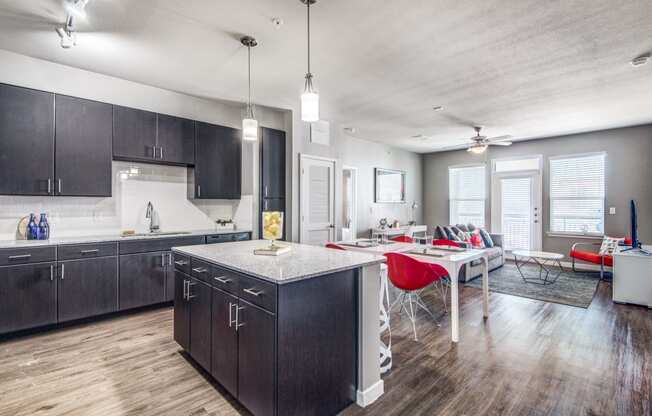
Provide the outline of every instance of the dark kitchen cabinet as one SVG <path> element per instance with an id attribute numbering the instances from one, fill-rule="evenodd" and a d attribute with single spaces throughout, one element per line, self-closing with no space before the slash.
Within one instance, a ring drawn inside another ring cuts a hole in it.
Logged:
<path id="1" fill-rule="evenodd" d="M 59 262 L 58 303 L 58 321 L 62 322 L 104 314 L 116 311 L 118 300 L 117 296 L 118 290 L 118 262 L 117 257 L 104 257 L 84 260 L 74 260 Z"/>
<path id="2" fill-rule="evenodd" d="M 174 302 L 174 315 L 173 332 L 174 340 L 186 351 L 190 352 L 190 306 L 186 298 L 187 294 L 187 287 L 191 280 L 191 278 L 183 273 L 176 270 L 174 282 L 175 287 Z"/>
<path id="3" fill-rule="evenodd" d="M 240 199 L 241 195 L 242 169 L 242 142 L 240 130 L 226 127 L 197 122 L 195 130 L 195 168 L 188 171 L 188 197 L 192 199 Z"/>
<path id="4" fill-rule="evenodd" d="M 276 340 L 276 320 L 274 315 L 245 301 L 240 298 L 238 308 L 238 400 L 255 415 L 273 415 L 275 410 L 276 374 L 276 354 L 275 350 Z M 319 359 L 317 356 L 312 359 Z"/>
<path id="5" fill-rule="evenodd" d="M 286 142 L 286 136 L 284 131 L 266 128 L 262 128 L 261 143 L 261 198 L 285 198 Z"/>
<path id="6" fill-rule="evenodd" d="M 124 107 L 118 106 L 113 106 L 113 157 L 120 160 L 139 161 L 146 161 L 153 162 L 157 153 L 156 146 L 157 114 L 152 112 Z"/>
<path id="7" fill-rule="evenodd" d="M 124 255 L 120 255 L 119 302 L 119 309 L 124 310 L 164 302 L 165 300 L 165 284 L 166 280 L 165 267 L 167 260 L 164 252 L 147 253 Z"/>
<path id="8" fill-rule="evenodd" d="M 55 182 L 53 187 L 55 195 L 68 196 L 79 196 L 110 197 L 112 193 L 112 133 L 113 110 L 111 105 L 72 97 L 56 95 L 56 142 L 55 163 L 56 169 Z"/>
<path id="9" fill-rule="evenodd" d="M 164 254 L 163 260 L 164 264 L 163 266 L 165 275 L 166 284 L 165 282 L 165 301 L 170 302 L 174 300 L 175 288 L 175 284 L 174 280 L 175 278 L 175 274 L 174 267 L 172 261 L 173 257 L 171 251 Z"/>
<path id="10" fill-rule="evenodd" d="M 195 131 L 195 121 L 161 114 L 158 114 L 158 126 L 156 159 L 165 162 L 179 164 L 191 165 L 195 163 L 195 143 L 194 139 Z"/>
<path id="11" fill-rule="evenodd" d="M 54 190 L 54 94 L 0 83 L 0 194 L 11 195 L 52 195 Z"/>
<path id="12" fill-rule="evenodd" d="M 56 267 L 55 263 L 38 263 L 15 266 L 0 267 L 0 334 L 56 323 L 57 319 L 57 293 Z"/>
<path id="13" fill-rule="evenodd" d="M 236 398 L 238 394 L 237 386 L 238 380 L 238 335 L 234 328 L 235 322 L 235 313 L 234 309 L 238 307 L 238 299 L 234 296 L 217 288 L 213 289 L 212 312 L 212 354 L 211 375 L 231 394 Z"/>
<path id="14" fill-rule="evenodd" d="M 210 373 L 211 367 L 211 315 L 212 293 L 211 287 L 197 279 L 191 277 L 187 292 L 187 300 L 190 306 L 190 353 L 192 357 L 201 367 Z"/>

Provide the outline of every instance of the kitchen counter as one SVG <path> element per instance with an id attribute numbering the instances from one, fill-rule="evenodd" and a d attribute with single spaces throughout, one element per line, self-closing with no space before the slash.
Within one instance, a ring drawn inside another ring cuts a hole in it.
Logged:
<path id="1" fill-rule="evenodd" d="M 203 229 L 205 230 L 181 231 L 177 233 L 166 232 L 162 234 L 153 233 L 147 236 L 141 235 L 128 236 L 124 237 L 118 234 L 101 235 L 79 236 L 52 238 L 48 240 L 0 240 L 0 249 L 5 248 L 26 248 L 31 247 L 54 246 L 68 244 L 78 244 L 120 241 L 145 240 L 153 239 L 168 238 L 191 236 L 228 234 L 252 232 L 252 229 L 227 229 L 215 230 Z"/>
<path id="2" fill-rule="evenodd" d="M 239 272 L 278 284 L 283 284 L 326 274 L 379 264 L 385 261 L 383 256 L 329 249 L 323 247 L 284 242 L 276 244 L 289 245 L 293 248 L 291 252 L 277 256 L 254 255 L 254 249 L 268 246 L 269 242 L 265 240 L 254 240 L 223 244 L 181 247 L 173 248 L 173 252 L 187 255 Z"/>

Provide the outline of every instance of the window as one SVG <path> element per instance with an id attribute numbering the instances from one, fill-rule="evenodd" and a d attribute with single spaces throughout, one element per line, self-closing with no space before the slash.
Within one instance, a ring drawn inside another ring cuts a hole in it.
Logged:
<path id="1" fill-rule="evenodd" d="M 531 157 L 515 159 L 510 159 L 494 160 L 494 172 L 498 173 L 520 171 L 540 170 L 541 162 L 541 156 L 534 156 L 536 157 Z"/>
<path id="2" fill-rule="evenodd" d="M 550 232 L 581 234 L 604 234 L 605 166 L 605 153 L 598 154 L 579 155 L 550 158 Z"/>
<path id="3" fill-rule="evenodd" d="M 449 216 L 450 224 L 466 224 L 471 223 L 479 227 L 485 227 L 485 165 L 474 165 L 476 166 L 454 167 L 449 167 L 449 195 L 450 209 Z"/>

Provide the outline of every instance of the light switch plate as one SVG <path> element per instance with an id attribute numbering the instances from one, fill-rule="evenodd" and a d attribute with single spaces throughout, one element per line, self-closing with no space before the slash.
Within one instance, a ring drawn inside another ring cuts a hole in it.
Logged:
<path id="1" fill-rule="evenodd" d="M 616 213 L 616 208 L 614 207 L 610 207 L 609 210 L 609 214 L 611 215 L 615 215 Z"/>

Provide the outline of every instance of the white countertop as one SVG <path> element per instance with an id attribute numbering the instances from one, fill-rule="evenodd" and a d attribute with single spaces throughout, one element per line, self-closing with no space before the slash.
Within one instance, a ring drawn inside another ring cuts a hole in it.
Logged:
<path id="1" fill-rule="evenodd" d="M 167 234 L 162 235 L 154 233 L 146 236 L 141 235 L 122 237 L 118 234 L 104 235 L 78 236 L 53 238 L 48 240 L 10 240 L 0 241 L 0 248 L 21 248 L 30 247 L 53 246 L 67 244 L 99 243 L 102 242 L 141 240 L 168 238 L 177 238 L 206 235 L 228 234 L 250 232 L 253 230 L 249 229 L 224 229 L 216 230 L 205 229 L 203 230 L 181 231 L 177 234 Z"/>
<path id="2" fill-rule="evenodd" d="M 292 251 L 278 256 L 272 256 L 254 255 L 254 249 L 266 247 L 269 243 L 266 239 L 218 244 L 181 247 L 174 247 L 173 251 L 203 260 L 239 272 L 279 284 L 287 283 L 327 274 L 381 263 L 385 261 L 384 256 L 356 252 L 330 249 L 324 247 L 282 242 L 276 243 L 280 245 L 292 245 Z"/>

